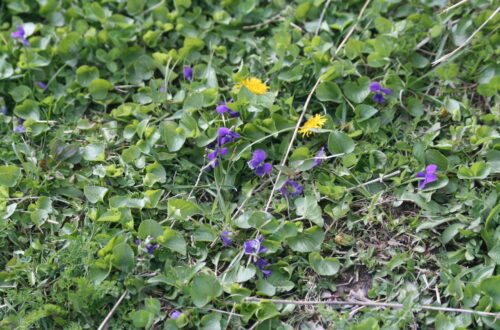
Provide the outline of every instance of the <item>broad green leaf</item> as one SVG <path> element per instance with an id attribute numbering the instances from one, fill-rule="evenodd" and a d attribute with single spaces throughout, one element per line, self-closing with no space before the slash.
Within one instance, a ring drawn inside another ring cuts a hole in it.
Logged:
<path id="1" fill-rule="evenodd" d="M 138 311 L 133 311 L 129 313 L 128 317 L 131 319 L 134 326 L 140 328 L 149 328 L 152 324 L 154 322 L 155 316 L 154 314 L 146 310 L 136 310 Z"/>
<path id="2" fill-rule="evenodd" d="M 266 280 L 264 279 L 260 279 L 256 281 L 255 280 L 256 287 L 258 291 L 257 292 L 258 295 L 266 295 L 271 297 L 275 295 L 276 291 L 276 288 Z"/>
<path id="3" fill-rule="evenodd" d="M 347 154 L 352 152 L 355 148 L 355 144 L 353 140 L 348 136 L 342 132 L 338 131 L 335 131 L 330 133 L 328 140 L 328 150 L 333 154 L 338 154 L 343 153 Z"/>
<path id="4" fill-rule="evenodd" d="M 322 212 L 321 208 L 313 196 L 307 196 L 305 197 L 299 198 L 295 200 L 295 204 L 297 215 L 298 215 L 306 219 L 310 220 L 320 227 L 323 227 L 324 221 L 322 216 Z"/>
<path id="5" fill-rule="evenodd" d="M 202 307 L 215 298 L 222 294 L 222 288 L 219 282 L 214 276 L 210 275 L 203 274 L 199 274 L 194 277 L 191 283 L 190 287 L 191 297 L 196 307 Z"/>
<path id="6" fill-rule="evenodd" d="M 425 157 L 427 164 L 434 164 L 438 166 L 438 171 L 446 171 L 448 167 L 448 159 L 440 152 L 436 150 L 432 149 L 431 150 L 427 150 L 425 154 Z"/>
<path id="7" fill-rule="evenodd" d="M 167 123 L 163 125 L 163 136 L 168 148 L 170 152 L 175 152 L 181 149 L 184 144 L 186 140 L 184 129 L 180 127 L 173 123 Z"/>
<path id="8" fill-rule="evenodd" d="M 23 85 L 19 85 L 9 90 L 9 94 L 11 95 L 14 100 L 14 101 L 18 103 L 24 100 L 31 94 L 31 89 L 27 86 Z"/>
<path id="9" fill-rule="evenodd" d="M 500 275 L 499 275 L 491 277 L 487 278 L 486 278 L 481 281 L 479 285 L 480 290 L 492 298 L 495 303 L 500 305 Z"/>
<path id="10" fill-rule="evenodd" d="M 175 219 L 180 220 L 187 220 L 187 218 L 200 213 L 199 207 L 195 204 L 189 201 L 181 199 L 168 199 L 168 216 Z"/>
<path id="11" fill-rule="evenodd" d="M 454 324 L 447 316 L 442 313 L 440 313 L 436 316 L 435 325 L 435 329 L 438 330 L 454 330 L 456 329 Z"/>
<path id="12" fill-rule="evenodd" d="M 291 249 L 298 252 L 310 252 L 318 250 L 324 239 L 324 234 L 323 230 L 316 226 L 314 226 L 302 232 L 297 234 L 297 236 L 291 237 L 286 240 Z"/>
<path id="13" fill-rule="evenodd" d="M 116 222 L 120 221 L 122 217 L 122 213 L 117 209 L 110 209 L 102 214 L 97 220 L 99 222 Z"/>
<path id="14" fill-rule="evenodd" d="M 369 105 L 361 104 L 356 106 L 355 111 L 356 116 L 356 120 L 358 123 L 369 119 L 375 115 L 378 111 L 377 109 Z"/>
<path id="15" fill-rule="evenodd" d="M 358 324 L 352 327 L 352 330 L 376 330 L 380 329 L 377 319 L 373 318 L 374 317 L 369 317 L 369 318 Z"/>
<path id="16" fill-rule="evenodd" d="M 138 236 L 144 239 L 149 236 L 156 238 L 162 235 L 163 233 L 163 229 L 161 225 L 158 222 L 154 220 L 145 220 L 140 223 L 138 230 Z"/>
<path id="17" fill-rule="evenodd" d="M 84 189 L 84 194 L 88 201 L 92 203 L 97 203 L 98 201 L 102 201 L 108 189 L 104 187 L 94 186 L 85 186 Z"/>
<path id="18" fill-rule="evenodd" d="M 17 183 L 21 176 L 21 170 L 19 167 L 12 165 L 3 165 L 5 166 L 0 166 L 0 186 L 14 187 Z"/>
<path id="19" fill-rule="evenodd" d="M 91 95 L 94 99 L 98 100 L 102 100 L 106 98 L 108 94 L 108 92 L 113 86 L 110 82 L 104 79 L 94 79 L 89 83 L 88 88 Z"/>
<path id="20" fill-rule="evenodd" d="M 125 272 L 129 272 L 132 271 L 135 265 L 134 260 L 134 253 L 132 249 L 126 242 L 123 242 L 118 244 L 113 248 L 111 261 L 112 265 L 121 270 Z"/>
<path id="21" fill-rule="evenodd" d="M 26 99 L 22 104 L 18 105 L 14 108 L 14 114 L 19 117 L 25 120 L 32 119 L 36 121 L 40 119 L 39 107 L 38 102 L 28 99 Z"/>
<path id="22" fill-rule="evenodd" d="M 370 93 L 370 79 L 367 77 L 361 77 L 355 82 L 347 82 L 342 85 L 342 89 L 346 97 L 350 100 L 355 103 L 362 103 L 365 99 Z"/>
<path id="23" fill-rule="evenodd" d="M 277 308 L 274 303 L 266 301 L 262 301 L 259 305 L 259 309 L 256 312 L 257 319 L 261 322 L 265 320 L 270 319 L 279 315 L 281 315 L 280 314 Z"/>
<path id="24" fill-rule="evenodd" d="M 411 115 L 415 117 L 419 117 L 423 115 L 424 113 L 424 106 L 418 99 L 414 98 L 409 98 L 407 104 L 407 110 Z"/>
<path id="25" fill-rule="evenodd" d="M 321 101 L 330 101 L 334 102 L 339 103 L 342 101 L 342 93 L 340 89 L 336 83 L 332 82 L 323 82 L 317 87 L 316 94 L 317 98 Z"/>
<path id="26" fill-rule="evenodd" d="M 83 86 L 87 86 L 93 81 L 99 78 L 99 71 L 96 67 L 86 66 L 88 65 L 84 65 L 79 67 L 76 71 L 76 79 L 79 84 Z"/>
<path id="27" fill-rule="evenodd" d="M 104 160 L 104 156 L 105 146 L 103 143 L 92 143 L 87 146 L 80 149 L 82 156 L 85 160 L 92 161 L 102 161 Z"/>
<path id="28" fill-rule="evenodd" d="M 2 55 L 4 56 L 0 56 L 0 79 L 4 79 L 8 78 L 13 75 L 14 71 L 14 67 L 6 60 L 8 55 L 6 54 Z"/>
<path id="29" fill-rule="evenodd" d="M 457 177 L 460 179 L 484 179 L 489 175 L 491 170 L 491 166 L 488 164 L 482 161 L 473 164 L 472 166 L 468 167 L 463 166 L 459 168 L 458 172 L 457 173 Z"/>
<path id="30" fill-rule="evenodd" d="M 141 151 L 139 147 L 135 145 L 131 145 L 128 149 L 123 150 L 121 155 L 122 157 L 122 159 L 125 163 L 130 164 L 138 158 L 140 157 L 141 153 Z"/>
<path id="31" fill-rule="evenodd" d="M 183 237 L 180 233 L 170 228 L 165 228 L 163 234 L 157 238 L 158 242 L 162 245 L 168 248 L 173 251 L 177 252 L 183 255 L 187 254 L 186 253 L 186 242 Z"/>
<path id="32" fill-rule="evenodd" d="M 325 276 L 330 276 L 335 274 L 339 271 L 340 267 L 340 263 L 337 258 L 322 258 L 320 254 L 316 252 L 311 252 L 309 255 L 309 263 L 315 272 L 320 275 Z"/>

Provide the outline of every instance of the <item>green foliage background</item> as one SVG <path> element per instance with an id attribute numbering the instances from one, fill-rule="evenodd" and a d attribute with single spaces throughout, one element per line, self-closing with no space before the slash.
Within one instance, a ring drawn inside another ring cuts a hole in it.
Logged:
<path id="1" fill-rule="evenodd" d="M 0 3 L 0 106 L 8 109 L 0 118 L 0 329 L 96 329 L 121 295 L 127 293 L 109 322 L 109 328 L 301 329 L 332 328 L 338 329 L 455 328 L 500 328 L 492 317 L 421 310 L 416 306 L 424 304 L 500 312 L 500 204 L 499 65 L 500 15 L 495 15 L 458 55 L 434 68 L 430 63 L 461 45 L 495 11 L 495 1 L 471 0 L 443 14 L 449 4 L 443 0 L 372 0 L 358 21 L 364 1 L 280 0 L 267 1 L 115 0 L 5 0 Z M 362 299 L 403 303 L 404 309 L 365 308 L 350 314 L 352 307 L 291 305 L 245 301 L 249 297 L 303 300 Z M 298 136 L 286 165 L 280 166 L 306 98 L 319 76 L 323 80 L 313 96 L 305 117 L 320 113 L 328 118 L 325 126 L 309 137 Z M 230 145 L 230 152 L 213 171 L 207 170 L 206 148 L 216 139 L 217 127 L 230 127 L 243 136 Z M 272 275 L 266 278 L 243 251 L 243 243 L 262 234 Z M 264 149 L 275 167 L 271 175 L 259 178 L 246 165 L 255 149 Z M 286 199 L 276 190 L 269 209 L 265 208 L 274 184 L 279 187 L 288 178 L 303 183 L 305 195 Z M 259 77 L 271 87 L 267 94 L 255 95 L 245 88 L 232 89 L 244 77 Z M 429 164 L 437 164 L 439 180 L 419 190 L 415 175 Z M 393 91 L 384 104 L 373 103 L 369 83 L 378 82 Z M 241 113 L 241 118 L 222 117 L 214 110 L 218 102 L 235 99 L 230 108 Z M 313 167 L 313 158 L 322 146 L 328 146 L 329 154 L 344 154 Z M 9 37 L 18 25 L 24 26 L 30 48 Z M 161 246 L 151 255 L 134 242 L 149 240 Z M 218 237 L 223 230 L 234 232 L 233 244 L 225 248 Z M 192 82 L 182 78 L 185 65 L 195 69 Z M 343 48 L 337 49 L 353 25 L 357 26 Z M 25 133 L 14 133 L 19 118 L 24 120 Z M 175 308 L 184 314 L 177 320 L 168 317 Z M 275 182 L 278 170 L 284 171 L 279 182 Z"/>

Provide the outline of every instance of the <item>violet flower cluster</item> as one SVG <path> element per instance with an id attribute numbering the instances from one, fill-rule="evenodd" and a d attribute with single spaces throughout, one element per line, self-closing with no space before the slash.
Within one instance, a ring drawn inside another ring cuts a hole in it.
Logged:
<path id="1" fill-rule="evenodd" d="M 325 154 L 324 149 L 325 151 L 325 147 L 323 146 L 317 154 L 314 159 L 314 161 L 311 167 L 313 168 L 320 164 L 323 160 L 322 158 L 323 158 Z"/>
<path id="2" fill-rule="evenodd" d="M 267 155 L 265 151 L 261 149 L 258 149 L 254 151 L 252 158 L 248 163 L 249 167 L 254 170 L 255 170 L 255 174 L 259 176 L 263 176 L 266 174 L 271 173 L 272 169 L 272 164 L 270 163 L 264 163 L 265 159 L 266 159 Z"/>
<path id="3" fill-rule="evenodd" d="M 248 255 L 254 255 L 259 258 L 254 263 L 263 273 L 264 277 L 269 277 L 272 273 L 272 271 L 265 268 L 270 264 L 264 258 L 258 257 L 259 254 L 267 252 L 268 250 L 267 248 L 261 245 L 264 239 L 261 235 L 259 238 L 245 242 L 244 245 L 244 253 Z"/>
<path id="4" fill-rule="evenodd" d="M 429 183 L 434 182 L 438 180 L 436 175 L 437 165 L 433 164 L 431 164 L 426 167 L 425 171 L 421 171 L 416 174 L 416 177 L 420 179 L 424 179 L 419 181 L 419 187 L 420 189 L 424 189 L 427 183 Z"/>
<path id="5" fill-rule="evenodd" d="M 216 108 L 216 112 L 220 114 L 227 113 L 228 113 L 230 118 L 235 118 L 240 116 L 240 114 L 238 112 L 231 110 L 227 104 L 233 102 L 233 99 L 231 99 L 226 102 L 218 101 L 219 105 Z"/>
<path id="6" fill-rule="evenodd" d="M 218 130 L 217 140 L 208 146 L 216 149 L 212 152 L 208 153 L 207 157 L 210 163 L 209 163 L 212 168 L 218 166 L 218 158 L 228 153 L 228 148 L 222 146 L 233 141 L 234 143 L 235 139 L 242 137 L 240 135 L 232 131 L 228 128 L 224 127 L 220 127 Z"/>
<path id="7" fill-rule="evenodd" d="M 184 78 L 189 81 L 191 81 L 193 78 L 193 69 L 190 67 L 184 67 L 183 72 Z"/>
<path id="8" fill-rule="evenodd" d="M 17 30 L 14 32 L 10 34 L 11 38 L 16 39 L 17 39 L 26 46 L 30 46 L 30 44 L 26 38 L 25 37 L 25 31 L 23 27 L 19 25 L 16 26 Z"/>
<path id="9" fill-rule="evenodd" d="M 370 84 L 370 91 L 375 93 L 372 99 L 374 102 L 381 103 L 385 102 L 384 94 L 388 95 L 392 94 L 392 90 L 385 88 L 384 88 L 378 83 L 374 82 Z"/>
<path id="10" fill-rule="evenodd" d="M 178 310 L 173 310 L 169 315 L 169 317 L 175 320 L 177 320 L 183 313 Z"/>
<path id="11" fill-rule="evenodd" d="M 302 194 L 303 192 L 303 187 L 299 182 L 291 180 L 287 180 L 280 189 L 280 192 L 286 197 L 290 197 Z"/>
<path id="12" fill-rule="evenodd" d="M 233 233 L 229 231 L 222 231 L 220 235 L 220 237 L 223 243 L 223 246 L 226 247 L 232 244 L 233 240 L 231 238 L 233 235 Z"/>
<path id="13" fill-rule="evenodd" d="M 148 254 L 152 255 L 155 250 L 159 247 L 159 244 L 150 244 L 146 243 L 147 241 L 148 243 L 148 239 L 146 239 L 145 243 L 147 244 L 143 246 L 146 250 Z M 138 247 L 140 247 L 142 243 L 140 240 L 136 240 L 135 243 Z"/>
<path id="14" fill-rule="evenodd" d="M 26 132 L 26 129 L 23 124 L 23 120 L 19 118 L 18 121 L 18 125 L 15 129 L 14 127 L 13 133 L 21 133 Z"/>

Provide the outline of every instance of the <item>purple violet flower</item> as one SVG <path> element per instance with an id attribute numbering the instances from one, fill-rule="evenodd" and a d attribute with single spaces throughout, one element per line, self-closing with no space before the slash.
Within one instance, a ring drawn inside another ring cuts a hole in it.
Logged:
<path id="1" fill-rule="evenodd" d="M 435 173 L 437 169 L 437 165 L 433 164 L 429 164 L 426 168 L 424 172 L 419 171 L 416 175 L 417 178 L 422 178 L 424 179 L 419 182 L 419 185 L 420 189 L 424 189 L 426 184 L 429 183 L 433 182 L 438 180 L 436 175 L 435 174 Z"/>
<path id="2" fill-rule="evenodd" d="M 218 166 L 218 159 L 216 159 L 220 156 L 226 155 L 228 151 L 228 148 L 220 148 L 217 146 L 215 150 L 207 155 L 208 160 L 212 163 L 209 165 L 213 168 L 217 166 Z"/>
<path id="3" fill-rule="evenodd" d="M 287 180 L 280 189 L 280 191 L 285 197 L 289 197 L 298 195 L 302 194 L 303 190 L 303 186 L 298 182 L 291 180 Z"/>
<path id="4" fill-rule="evenodd" d="M 158 89 L 160 90 L 158 91 L 162 92 L 166 92 L 166 88 L 164 87 L 162 87 Z"/>
<path id="5" fill-rule="evenodd" d="M 24 126 L 23 127 L 23 122 L 20 118 L 18 122 L 19 124 L 13 131 L 13 133 L 21 133 L 26 132 L 26 130 Z"/>
<path id="6" fill-rule="evenodd" d="M 183 313 L 177 310 L 174 310 L 170 313 L 169 317 L 175 320 L 177 320 L 182 314 Z"/>
<path id="7" fill-rule="evenodd" d="M 378 83 L 374 82 L 370 84 L 370 91 L 375 93 L 372 99 L 373 99 L 374 102 L 381 103 L 385 102 L 384 93 L 388 95 L 392 94 L 392 90 L 385 88 L 384 88 Z"/>
<path id="8" fill-rule="evenodd" d="M 228 246 L 233 242 L 231 238 L 231 237 L 233 234 L 232 232 L 226 231 L 222 231 L 220 235 L 220 237 L 223 243 L 223 246 L 227 247 Z"/>
<path id="9" fill-rule="evenodd" d="M 0 110 L 4 115 L 7 115 L 7 108 L 5 107 L 1 107 Z"/>
<path id="10" fill-rule="evenodd" d="M 152 255 L 155 249 L 156 250 L 159 246 L 159 244 L 156 244 L 152 245 L 146 245 L 145 247 L 148 253 L 148 254 Z"/>
<path id="11" fill-rule="evenodd" d="M 37 81 L 37 85 L 42 89 L 46 89 L 47 87 L 48 86 L 44 83 L 39 81 L 38 83 Z"/>
<path id="12" fill-rule="evenodd" d="M 264 175 L 272 172 L 272 164 L 270 163 L 265 163 L 259 166 L 255 169 L 255 174 L 262 177 Z"/>
<path id="13" fill-rule="evenodd" d="M 264 162 L 267 156 L 267 155 L 265 151 L 261 149 L 256 149 L 258 150 L 255 150 L 252 156 L 252 158 L 248 163 L 249 167 L 252 169 L 253 169 L 257 168 L 260 164 Z"/>
<path id="14" fill-rule="evenodd" d="M 135 243 L 136 245 L 140 246 L 141 245 L 141 241 L 140 240 L 136 240 Z"/>
<path id="15" fill-rule="evenodd" d="M 248 164 L 251 169 L 255 169 L 255 174 L 259 176 L 262 176 L 272 171 L 272 164 L 270 163 L 264 163 L 265 159 L 266 159 L 267 155 L 265 151 L 261 149 L 258 149 L 254 151 L 252 158 L 248 163 Z"/>
<path id="16" fill-rule="evenodd" d="M 271 275 L 273 271 L 265 269 L 269 264 L 270 263 L 266 260 L 262 258 L 259 258 L 254 264 L 261 270 L 265 278 Z"/>
<path id="17" fill-rule="evenodd" d="M 17 30 L 14 32 L 10 34 L 11 38 L 17 39 L 21 42 L 26 46 L 30 46 L 30 44 L 26 38 L 24 37 L 25 33 L 25 31 L 23 27 L 19 25 L 17 25 Z"/>
<path id="18" fill-rule="evenodd" d="M 189 81 L 191 81 L 193 77 L 193 69 L 190 67 L 184 67 L 183 72 L 184 78 Z"/>
<path id="19" fill-rule="evenodd" d="M 227 112 L 229 113 L 229 117 L 232 118 L 239 117 L 240 115 L 238 112 L 234 111 L 227 106 L 228 103 L 232 103 L 233 101 L 233 99 L 228 100 L 230 101 L 224 102 L 220 101 L 217 103 L 221 104 L 216 107 L 216 112 L 220 114 L 226 113 Z"/>
<path id="20" fill-rule="evenodd" d="M 225 143 L 232 142 L 236 139 L 240 137 L 240 135 L 236 133 L 225 127 L 220 127 L 218 130 L 217 142 L 213 142 L 208 145 L 208 148 L 216 147 L 214 151 L 207 154 L 207 157 L 210 162 L 210 166 L 213 168 L 218 166 L 218 157 L 224 155 L 228 153 L 229 149 L 225 147 L 221 148 Z"/>
<path id="21" fill-rule="evenodd" d="M 313 168 L 320 164 L 323 160 L 322 157 L 324 157 L 324 151 L 325 147 L 323 146 L 317 154 L 314 159 L 314 161 L 311 167 Z"/>
<path id="22" fill-rule="evenodd" d="M 236 133 L 225 127 L 220 127 L 218 131 L 218 142 L 220 146 L 221 146 L 227 143 L 232 142 L 236 139 L 241 137 L 240 135 Z"/>
<path id="23" fill-rule="evenodd" d="M 264 238 L 262 236 L 257 239 L 251 240 L 244 243 L 244 253 L 247 254 L 251 254 L 255 253 L 258 254 L 267 252 L 268 250 L 267 248 L 261 245 L 261 242 L 262 244 Z"/>

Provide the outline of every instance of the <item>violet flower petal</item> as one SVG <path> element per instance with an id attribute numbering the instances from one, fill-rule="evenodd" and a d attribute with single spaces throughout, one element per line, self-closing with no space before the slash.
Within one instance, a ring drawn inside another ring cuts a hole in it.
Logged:
<path id="1" fill-rule="evenodd" d="M 372 82 L 370 85 L 370 91 L 373 92 L 377 92 L 381 90 L 382 88 L 382 87 L 379 83 L 375 82 Z"/>
<path id="2" fill-rule="evenodd" d="M 385 88 L 381 88 L 380 91 L 381 91 L 387 95 L 388 95 L 392 94 L 392 90 Z"/>
<path id="3" fill-rule="evenodd" d="M 427 174 L 433 174 L 435 173 L 437 169 L 437 165 L 433 164 L 431 164 L 427 166 L 425 170 Z"/>
<path id="4" fill-rule="evenodd" d="M 190 67 L 184 67 L 183 72 L 183 74 L 186 80 L 191 81 L 193 76 L 193 69 Z"/>
<path id="5" fill-rule="evenodd" d="M 263 274 L 264 277 L 269 277 L 272 273 L 272 271 L 270 270 L 261 270 Z"/>
<path id="6" fill-rule="evenodd" d="M 173 319 L 176 320 L 182 315 L 182 312 L 178 311 L 179 310 L 175 310 L 171 312 L 169 316 Z"/>
<path id="7" fill-rule="evenodd" d="M 384 96 L 380 93 L 376 93 L 373 97 L 372 100 L 375 102 L 380 103 L 384 103 L 385 101 L 385 100 Z"/>
<path id="8" fill-rule="evenodd" d="M 265 151 L 261 149 L 258 149 L 254 151 L 252 158 L 248 163 L 248 164 L 251 169 L 253 169 L 257 168 L 260 164 L 264 162 L 267 156 L 267 155 Z"/>

